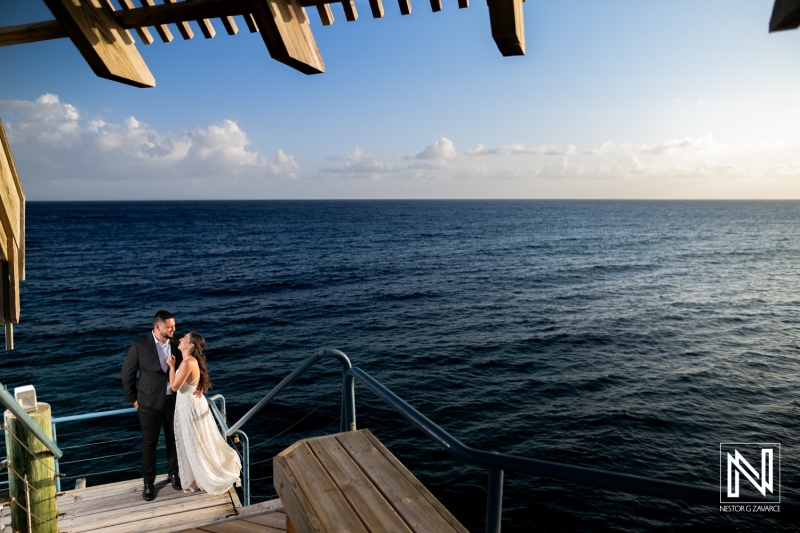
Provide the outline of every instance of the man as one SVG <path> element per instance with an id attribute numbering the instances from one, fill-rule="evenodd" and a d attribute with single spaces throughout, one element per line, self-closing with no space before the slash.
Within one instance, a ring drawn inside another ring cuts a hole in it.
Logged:
<path id="1" fill-rule="evenodd" d="M 182 358 L 175 338 L 175 320 L 172 314 L 161 309 L 154 315 L 152 332 L 134 341 L 127 353 L 122 368 L 121 376 L 127 399 L 138 411 L 142 435 L 142 466 L 144 482 L 143 499 L 150 502 L 156 498 L 154 487 L 156 472 L 156 451 L 162 425 L 164 430 L 169 480 L 175 490 L 181 490 L 173 424 L 176 395 L 169 386 L 168 370 L 166 359 L 171 355 L 176 356 L 176 365 L 180 364 Z"/>

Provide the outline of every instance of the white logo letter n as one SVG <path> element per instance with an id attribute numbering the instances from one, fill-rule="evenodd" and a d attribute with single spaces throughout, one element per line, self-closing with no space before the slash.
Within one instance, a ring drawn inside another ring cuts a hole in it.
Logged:
<path id="1" fill-rule="evenodd" d="M 761 476 L 740 453 L 738 450 L 734 450 L 735 456 L 727 452 L 727 493 L 728 497 L 739 497 L 739 476 L 740 472 L 744 475 L 755 488 L 760 492 L 762 496 L 766 497 L 766 491 L 773 493 L 773 448 L 763 448 L 761 460 Z M 733 479 L 732 473 L 735 475 L 735 483 Z M 736 470 L 732 472 L 732 465 Z M 761 479 L 761 484 L 756 480 Z"/>

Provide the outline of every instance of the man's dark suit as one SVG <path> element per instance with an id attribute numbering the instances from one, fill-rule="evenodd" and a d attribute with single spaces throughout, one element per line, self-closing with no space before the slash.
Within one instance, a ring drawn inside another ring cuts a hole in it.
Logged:
<path id="1" fill-rule="evenodd" d="M 169 381 L 168 374 L 162 370 L 153 334 L 152 332 L 132 342 L 122 367 L 121 376 L 127 399 L 130 403 L 138 402 L 138 411 L 142 434 L 142 464 L 144 484 L 154 483 L 156 472 L 156 450 L 162 425 L 165 433 L 168 473 L 170 477 L 178 475 L 177 455 L 175 446 L 174 423 L 175 393 L 168 397 L 166 393 Z M 178 343 L 173 337 L 170 341 L 172 355 L 176 356 L 176 368 L 183 357 L 177 347 Z"/>

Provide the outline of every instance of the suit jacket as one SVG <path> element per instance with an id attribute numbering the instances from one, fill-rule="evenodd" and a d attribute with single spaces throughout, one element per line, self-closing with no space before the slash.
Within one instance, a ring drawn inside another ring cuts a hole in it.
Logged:
<path id="1" fill-rule="evenodd" d="M 138 406 L 151 410 L 159 410 L 163 408 L 169 379 L 168 374 L 163 371 L 160 364 L 153 333 L 152 332 L 132 342 L 122 366 L 121 377 L 127 400 L 131 403 L 138 401 Z M 171 352 L 176 358 L 176 369 L 182 361 L 182 356 L 177 347 L 179 342 L 174 338 L 170 340 Z"/>

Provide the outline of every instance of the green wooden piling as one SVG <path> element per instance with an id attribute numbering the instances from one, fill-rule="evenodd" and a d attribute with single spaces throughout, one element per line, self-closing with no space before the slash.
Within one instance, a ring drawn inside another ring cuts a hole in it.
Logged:
<path id="1" fill-rule="evenodd" d="M 11 504 L 12 531 L 23 533 L 58 533 L 55 480 L 54 456 L 29 429 L 24 426 L 11 411 L 6 410 L 4 417 L 6 434 L 5 438 L 8 461 L 9 496 L 14 500 Z M 52 439 L 51 409 L 49 404 L 38 402 L 37 410 L 28 413 L 45 434 Z M 27 496 L 24 479 L 26 475 L 30 488 Z M 26 508 L 30 511 L 31 528 L 28 527 L 28 515 Z M 29 506 L 26 502 L 27 497 L 30 501 Z"/>

